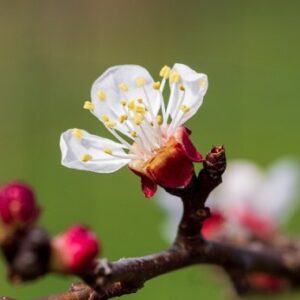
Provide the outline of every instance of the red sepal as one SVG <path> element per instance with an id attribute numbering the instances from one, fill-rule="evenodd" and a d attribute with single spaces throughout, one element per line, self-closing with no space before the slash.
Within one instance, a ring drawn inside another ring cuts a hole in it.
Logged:
<path id="1" fill-rule="evenodd" d="M 150 198 L 156 193 L 157 189 L 157 184 L 148 177 L 146 176 L 141 176 L 141 180 L 142 190 L 146 198 Z"/>
<path id="2" fill-rule="evenodd" d="M 201 162 L 203 159 L 201 155 L 197 150 L 190 140 L 189 136 L 191 133 L 191 132 L 188 128 L 184 127 L 179 127 L 181 128 L 178 128 L 175 134 L 175 138 L 176 138 L 178 142 L 180 142 L 182 146 L 185 153 L 190 160 L 194 162 Z"/>

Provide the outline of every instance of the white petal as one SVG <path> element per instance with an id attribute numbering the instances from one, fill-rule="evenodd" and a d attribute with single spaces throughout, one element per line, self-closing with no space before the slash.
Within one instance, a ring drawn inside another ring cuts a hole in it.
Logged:
<path id="1" fill-rule="evenodd" d="M 93 83 L 91 91 L 91 98 L 95 108 L 92 112 L 95 115 L 101 120 L 103 115 L 107 115 L 111 120 L 117 122 L 117 129 L 129 136 L 129 131 L 125 123 L 130 126 L 129 121 L 122 124 L 119 121 L 119 116 L 124 114 L 124 107 L 120 104 L 121 100 L 129 101 L 141 98 L 146 102 L 145 90 L 150 102 L 154 113 L 156 115 L 159 109 L 159 100 L 156 96 L 157 92 L 152 88 L 153 80 L 148 71 L 143 67 L 136 65 L 123 65 L 111 67 Z M 145 84 L 139 87 L 135 81 L 139 79 L 143 79 Z M 99 92 L 103 92 L 106 98 L 102 102 L 99 98 Z M 121 84 L 128 86 L 128 92 L 119 88 Z"/>
<path id="2" fill-rule="evenodd" d="M 114 155 L 126 156 L 127 155 L 122 148 L 123 146 L 111 140 L 92 135 L 85 131 L 81 130 L 82 136 L 81 138 L 74 136 L 74 129 L 70 129 L 62 134 L 60 140 L 60 145 L 62 156 L 61 162 L 65 167 L 101 173 L 110 173 L 116 171 L 126 165 L 131 159 L 117 158 L 104 152 L 105 149 L 111 149 Z M 88 154 L 93 158 L 87 162 L 82 161 L 82 157 Z"/>
<path id="3" fill-rule="evenodd" d="M 266 215 L 276 223 L 283 221 L 295 206 L 297 187 L 299 176 L 299 172 L 297 164 L 295 161 L 287 160 L 281 160 L 272 166 L 268 172 L 265 183 L 262 188 L 257 198 L 257 210 L 262 213 Z"/>
<path id="4" fill-rule="evenodd" d="M 157 204 L 164 212 L 166 216 L 162 228 L 162 235 L 166 242 L 173 242 L 177 232 L 178 225 L 182 216 L 183 209 L 181 200 L 179 198 L 168 193 L 164 189 L 159 188 L 158 192 L 156 194 L 155 204 Z"/>
<path id="5" fill-rule="evenodd" d="M 209 206 L 211 206 L 217 211 L 223 212 L 230 221 L 237 222 L 238 214 L 237 212 L 246 210 L 251 210 L 255 212 L 256 208 L 256 200 L 263 184 L 265 178 L 263 172 L 254 164 L 250 162 L 241 160 L 242 161 L 229 162 L 226 170 L 223 176 L 223 183 L 214 191 L 212 193 L 208 201 Z"/>
<path id="6" fill-rule="evenodd" d="M 170 83 L 170 87 L 175 96 L 170 99 L 168 110 L 173 118 L 176 116 L 176 119 L 180 119 L 180 122 L 176 122 L 178 126 L 184 123 L 195 114 L 203 102 L 203 98 L 206 93 L 208 86 L 208 82 L 207 75 L 202 73 L 198 73 L 192 69 L 185 65 L 181 64 L 175 64 L 172 69 L 172 71 L 178 72 L 180 76 L 180 84 L 184 85 L 185 91 L 183 101 L 179 104 L 180 95 L 181 91 L 179 89 L 177 85 Z M 184 113 L 180 109 L 183 105 L 188 107 L 189 111 Z"/>

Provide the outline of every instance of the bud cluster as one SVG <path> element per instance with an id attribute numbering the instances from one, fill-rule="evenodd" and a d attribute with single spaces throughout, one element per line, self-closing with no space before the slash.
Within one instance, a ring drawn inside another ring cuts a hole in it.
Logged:
<path id="1" fill-rule="evenodd" d="M 54 271 L 66 273 L 79 273 L 83 272 L 92 265 L 100 250 L 99 242 L 93 232 L 84 226 L 78 225 L 72 227 L 65 232 L 51 239 L 46 231 L 36 225 L 37 220 L 40 215 L 40 209 L 37 203 L 35 194 L 30 186 L 20 182 L 13 182 L 0 187 L 0 244 L 1 250 L 9 267 L 9 276 L 12 281 L 29 280 L 42 275 L 50 271 Z"/>
<path id="2" fill-rule="evenodd" d="M 100 245 L 94 233 L 84 226 L 80 225 L 76 225 L 71 227 L 65 232 L 53 238 L 51 245 L 52 247 L 52 257 L 51 266 L 52 270 L 65 273 L 79 273 L 91 267 L 98 254 L 100 251 Z"/>
<path id="3" fill-rule="evenodd" d="M 40 211 L 39 207 L 37 206 L 36 199 L 35 195 L 32 189 L 27 185 L 23 183 L 19 182 L 12 182 L 0 188 L 0 219 L 2 230 L 2 235 L 1 239 L 4 239 L 8 236 L 12 235 L 16 230 L 23 229 L 27 228 L 33 224 L 38 218 Z"/>

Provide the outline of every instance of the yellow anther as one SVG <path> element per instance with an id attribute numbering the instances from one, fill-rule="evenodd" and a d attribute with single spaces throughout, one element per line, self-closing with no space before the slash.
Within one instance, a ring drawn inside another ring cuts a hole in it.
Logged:
<path id="1" fill-rule="evenodd" d="M 105 121 L 105 125 L 107 128 L 111 128 L 110 129 L 115 127 L 117 125 L 116 122 L 112 121 L 107 121 L 106 123 Z"/>
<path id="2" fill-rule="evenodd" d="M 131 131 L 131 133 L 130 133 L 133 138 L 137 137 L 137 135 L 136 131 Z"/>
<path id="3" fill-rule="evenodd" d="M 180 79 L 180 76 L 178 72 L 172 71 L 171 70 L 170 76 L 169 78 L 170 82 L 174 83 L 178 83 Z"/>
<path id="4" fill-rule="evenodd" d="M 137 86 L 140 87 L 144 86 L 146 82 L 145 78 L 140 77 L 142 78 L 137 78 L 135 81 Z"/>
<path id="5" fill-rule="evenodd" d="M 156 83 L 155 81 L 152 85 L 153 89 L 158 90 L 160 89 L 160 86 L 161 84 L 158 80 Z"/>
<path id="6" fill-rule="evenodd" d="M 185 91 L 185 89 L 184 85 L 180 84 L 179 87 L 180 92 L 181 91 Z"/>
<path id="7" fill-rule="evenodd" d="M 81 139 L 83 137 L 83 133 L 82 130 L 75 128 L 74 130 L 73 128 L 72 135 L 76 138 Z"/>
<path id="8" fill-rule="evenodd" d="M 128 116 L 126 115 L 120 115 L 119 117 L 119 121 L 120 123 L 124 123 L 128 118 Z"/>
<path id="9" fill-rule="evenodd" d="M 103 152 L 109 155 L 112 155 L 112 149 L 108 148 L 104 148 L 106 149 L 103 149 Z"/>
<path id="10" fill-rule="evenodd" d="M 127 101 L 123 100 L 121 100 L 120 103 L 124 108 L 127 104 Z"/>
<path id="11" fill-rule="evenodd" d="M 140 125 L 142 122 L 144 118 L 141 114 L 137 114 L 135 115 L 133 120 L 136 125 Z"/>
<path id="12" fill-rule="evenodd" d="M 135 106 L 135 101 L 133 100 L 131 101 L 127 104 L 129 110 L 134 110 L 136 105 Z"/>
<path id="13" fill-rule="evenodd" d="M 90 111 L 94 109 L 94 104 L 93 103 L 89 101 L 85 101 L 83 107 L 85 109 L 90 110 Z"/>
<path id="14" fill-rule="evenodd" d="M 180 109 L 183 113 L 186 113 L 190 111 L 190 107 L 189 107 L 186 105 L 182 105 Z"/>
<path id="15" fill-rule="evenodd" d="M 81 161 L 83 162 L 87 162 L 91 160 L 92 160 L 93 157 L 89 154 L 83 154 L 81 157 Z"/>
<path id="16" fill-rule="evenodd" d="M 101 101 L 105 101 L 107 98 L 107 96 L 105 92 L 101 90 L 100 89 L 97 93 L 98 99 Z"/>
<path id="17" fill-rule="evenodd" d="M 156 121 L 158 125 L 161 125 L 163 123 L 163 119 L 161 115 L 157 115 L 156 117 Z"/>
<path id="18" fill-rule="evenodd" d="M 199 85 L 201 88 L 205 87 L 206 83 L 206 80 L 202 79 L 200 80 L 199 81 Z"/>
<path id="19" fill-rule="evenodd" d="M 119 83 L 119 87 L 121 91 L 126 92 L 128 91 L 128 85 L 124 83 L 121 83 L 120 85 Z"/>
<path id="20" fill-rule="evenodd" d="M 138 98 L 140 99 L 137 99 L 137 102 L 141 104 L 143 103 L 143 99 L 142 98 Z"/>
<path id="21" fill-rule="evenodd" d="M 165 79 L 168 79 L 171 70 L 169 66 L 165 65 L 160 71 L 159 75 Z"/>
<path id="22" fill-rule="evenodd" d="M 135 106 L 134 111 L 141 114 L 145 114 L 147 110 L 146 109 L 145 107 L 138 105 L 140 106 Z"/>
<path id="23" fill-rule="evenodd" d="M 102 114 L 101 120 L 104 122 L 108 122 L 109 121 L 109 117 L 108 116 L 104 114 L 103 116 Z"/>

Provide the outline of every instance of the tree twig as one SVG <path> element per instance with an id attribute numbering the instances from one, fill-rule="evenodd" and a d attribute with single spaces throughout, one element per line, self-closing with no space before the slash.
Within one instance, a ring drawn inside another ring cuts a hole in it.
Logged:
<path id="1" fill-rule="evenodd" d="M 203 221 L 210 215 L 209 210 L 205 205 L 206 200 L 211 191 L 221 182 L 221 176 L 226 167 L 225 152 L 223 147 L 214 147 L 203 162 L 204 167 L 200 172 L 197 178 L 195 175 L 190 185 L 184 189 L 168 189 L 168 192 L 182 198 L 184 210 L 182 219 L 179 225 L 176 239 L 170 249 L 143 257 L 122 259 L 112 263 L 100 258 L 95 264 L 93 268 L 80 276 L 85 283 L 73 285 L 69 291 L 63 294 L 42 299 L 40 300 L 102 300 L 137 292 L 150 279 L 194 264 L 210 264 L 223 267 L 231 279 L 238 293 L 245 294 L 249 288 L 243 279 L 243 275 L 255 272 L 263 272 L 287 279 L 294 288 L 300 286 L 300 247 L 299 242 L 286 239 L 284 243 L 276 241 L 267 243 L 260 243 L 258 248 L 256 242 L 246 240 L 238 245 L 231 244 L 224 241 L 206 241 L 201 234 L 201 228 Z"/>

